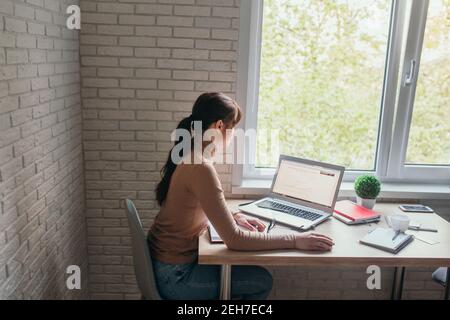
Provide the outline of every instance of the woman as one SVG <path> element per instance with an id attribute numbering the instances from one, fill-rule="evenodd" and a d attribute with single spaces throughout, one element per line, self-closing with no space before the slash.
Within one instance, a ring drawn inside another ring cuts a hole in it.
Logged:
<path id="1" fill-rule="evenodd" d="M 300 234 L 270 235 L 264 232 L 266 226 L 258 219 L 248 217 L 240 213 L 231 213 L 227 207 L 221 184 L 210 157 L 202 155 L 204 149 L 212 149 L 210 143 L 217 147 L 226 146 L 232 138 L 234 128 L 241 118 L 241 110 L 236 102 L 222 93 L 205 93 L 198 98 L 193 107 L 192 114 L 180 122 L 177 129 L 192 130 L 194 122 L 201 121 L 203 133 L 207 130 L 213 130 L 224 137 L 202 145 L 203 149 L 198 152 L 191 146 L 191 152 L 180 156 L 191 162 L 174 163 L 171 153 L 162 171 L 163 177 L 156 190 L 156 197 L 161 209 L 150 230 L 148 237 L 154 262 L 155 277 L 160 294 L 164 299 L 217 299 L 219 295 L 220 267 L 211 265 L 199 265 L 197 261 L 198 237 L 206 230 L 209 219 L 229 249 L 236 250 L 261 250 L 284 249 L 317 250 L 329 251 L 334 243 L 330 238 L 316 234 Z M 264 299 L 269 295 L 272 285 L 272 278 L 269 272 L 263 268 L 250 266 L 232 266 L 232 273 L 231 297 L 243 299 Z M 250 231 L 246 231 L 236 225 L 246 228 Z M 181 142 L 176 141 L 174 148 Z"/>

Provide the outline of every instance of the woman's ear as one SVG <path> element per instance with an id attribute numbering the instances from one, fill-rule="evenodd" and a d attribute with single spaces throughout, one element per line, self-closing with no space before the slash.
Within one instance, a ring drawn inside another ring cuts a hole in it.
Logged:
<path id="1" fill-rule="evenodd" d="M 224 127 L 224 122 L 221 120 L 220 120 L 216 122 L 216 128 L 220 130 L 222 130 Z"/>

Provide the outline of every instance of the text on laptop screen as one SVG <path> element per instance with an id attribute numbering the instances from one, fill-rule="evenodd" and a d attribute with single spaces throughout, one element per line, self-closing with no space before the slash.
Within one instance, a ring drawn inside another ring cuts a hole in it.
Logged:
<path id="1" fill-rule="evenodd" d="M 273 186 L 272 192 L 278 194 L 301 200 L 310 202 L 326 206 L 331 208 L 340 176 L 340 171 L 302 163 L 294 162 L 286 160 L 282 160 L 279 167 L 277 176 Z"/>

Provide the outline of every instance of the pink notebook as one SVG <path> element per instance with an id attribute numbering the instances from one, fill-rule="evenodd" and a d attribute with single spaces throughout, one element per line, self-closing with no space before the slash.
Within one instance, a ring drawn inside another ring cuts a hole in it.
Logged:
<path id="1" fill-rule="evenodd" d="M 334 210 L 335 213 L 343 216 L 346 218 L 356 222 L 368 220 L 372 220 L 380 217 L 379 213 L 375 211 L 358 205 L 351 201 L 347 200 L 337 201 Z"/>

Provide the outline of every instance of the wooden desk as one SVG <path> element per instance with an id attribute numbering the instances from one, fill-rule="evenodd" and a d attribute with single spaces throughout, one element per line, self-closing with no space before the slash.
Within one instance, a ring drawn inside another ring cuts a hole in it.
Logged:
<path id="1" fill-rule="evenodd" d="M 332 217 L 316 227 L 314 232 L 321 233 L 331 237 L 336 242 L 331 252 L 322 253 L 293 250 L 285 250 L 249 252 L 228 250 L 224 244 L 211 244 L 207 232 L 199 238 L 199 264 L 207 264 L 222 265 L 222 277 L 221 298 L 230 299 L 231 279 L 231 265 L 259 265 L 282 266 L 322 265 L 345 266 L 367 266 L 371 265 L 396 267 L 396 274 L 393 287 L 392 298 L 401 298 L 405 267 L 450 267 L 450 224 L 442 218 L 436 214 L 418 213 L 405 213 L 398 209 L 398 204 L 390 204 L 382 203 L 376 205 L 374 209 L 383 215 L 398 214 L 406 214 L 414 221 L 422 222 L 426 225 L 438 228 L 438 233 L 418 231 L 406 231 L 417 238 L 399 253 L 394 254 L 360 244 L 359 240 L 376 227 L 388 227 L 383 216 L 380 222 L 364 225 L 348 226 Z M 295 233 L 295 231 L 283 226 L 276 226 L 271 233 Z M 228 200 L 230 209 L 236 210 L 239 203 L 249 202 L 245 200 Z M 438 244 L 431 245 L 420 240 L 425 239 L 440 241 Z M 448 271 L 447 283 L 445 297 L 448 298 L 450 272 Z"/>

